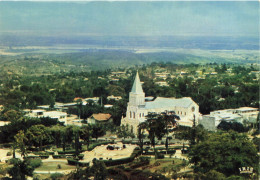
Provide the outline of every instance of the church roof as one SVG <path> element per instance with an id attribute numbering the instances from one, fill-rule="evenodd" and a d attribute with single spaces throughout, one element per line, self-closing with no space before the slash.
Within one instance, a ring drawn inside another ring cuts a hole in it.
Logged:
<path id="1" fill-rule="evenodd" d="M 134 93 L 138 94 L 139 93 L 143 93 L 143 91 L 140 80 L 138 72 L 137 71 L 134 83 L 132 87 L 132 88 L 131 92 Z"/>
<path id="2" fill-rule="evenodd" d="M 178 98 L 180 99 L 170 98 L 159 97 L 154 100 L 155 101 L 147 102 L 146 101 L 145 109 L 150 109 L 167 108 L 176 106 L 177 107 L 181 107 L 188 108 L 193 102 L 193 101 L 190 97 Z"/>

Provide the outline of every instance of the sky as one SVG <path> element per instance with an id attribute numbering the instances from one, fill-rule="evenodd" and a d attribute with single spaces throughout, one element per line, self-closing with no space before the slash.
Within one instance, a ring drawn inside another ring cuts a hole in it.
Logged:
<path id="1" fill-rule="evenodd" d="M 118 1 L 80 2 L 19 2 L 20 1 L 6 2 L 0 0 L 0 33 L 30 34 L 33 35 L 58 36 L 176 36 L 180 35 L 187 36 L 251 36 L 255 37 L 259 36 L 259 2 L 233 1 L 228 2 L 224 1 L 219 2 L 213 1 L 202 2 L 186 1 L 173 1 L 167 2 L 157 1 L 153 2 L 147 1 L 138 2 L 128 1 Z"/>

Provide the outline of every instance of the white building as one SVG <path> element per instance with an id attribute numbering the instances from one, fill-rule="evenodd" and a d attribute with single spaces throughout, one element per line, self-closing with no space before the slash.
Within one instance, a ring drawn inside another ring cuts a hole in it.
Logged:
<path id="1" fill-rule="evenodd" d="M 194 117 L 194 114 L 197 121 L 200 115 L 199 112 L 199 106 L 189 97 L 180 98 L 178 99 L 174 98 L 170 98 L 158 97 L 152 101 L 145 102 L 145 94 L 143 91 L 139 77 L 138 72 L 137 72 L 133 86 L 129 96 L 129 100 L 127 108 L 126 117 L 121 119 L 121 125 L 126 125 L 127 123 L 130 127 L 132 126 L 135 133 L 137 133 L 137 130 L 139 123 L 144 122 L 149 112 L 161 113 L 167 111 L 174 111 L 180 118 L 179 124 L 186 126 L 192 126 Z"/>
<path id="2" fill-rule="evenodd" d="M 215 131 L 216 130 L 218 125 L 223 121 L 230 122 L 237 122 L 243 124 L 244 121 L 247 121 L 251 123 L 256 123 L 257 116 L 259 112 L 257 108 L 247 107 L 239 107 L 241 108 L 233 109 L 229 109 L 213 111 L 208 115 L 204 115 L 200 120 L 199 118 L 199 124 L 203 125 L 205 129 L 207 129 L 211 131 Z"/>
<path id="3" fill-rule="evenodd" d="M 35 118 L 48 117 L 54 119 L 56 119 L 61 122 L 64 122 L 64 125 L 67 125 L 67 114 L 66 112 L 54 111 L 48 111 L 41 109 L 36 109 L 32 110 L 25 110 L 23 111 L 27 114 L 24 116 L 31 117 L 37 117 Z"/>

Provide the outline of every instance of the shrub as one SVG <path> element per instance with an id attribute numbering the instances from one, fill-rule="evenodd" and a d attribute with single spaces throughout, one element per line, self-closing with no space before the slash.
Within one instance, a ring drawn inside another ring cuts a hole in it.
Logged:
<path id="1" fill-rule="evenodd" d="M 59 163 L 57 166 L 57 169 L 61 169 L 61 165 Z"/>
<path id="2" fill-rule="evenodd" d="M 42 164 L 42 160 L 40 159 L 30 159 L 29 161 L 30 165 L 34 168 L 40 167 Z"/>
<path id="3" fill-rule="evenodd" d="M 11 156 L 13 154 L 11 152 L 7 152 L 6 156 Z"/>
<path id="4" fill-rule="evenodd" d="M 59 173 L 53 173 L 55 174 L 51 174 L 50 178 L 53 180 L 55 180 L 64 176 L 63 174 Z"/>

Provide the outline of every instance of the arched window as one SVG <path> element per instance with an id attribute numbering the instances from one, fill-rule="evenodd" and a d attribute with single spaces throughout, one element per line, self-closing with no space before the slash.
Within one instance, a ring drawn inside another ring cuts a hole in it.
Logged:
<path id="1" fill-rule="evenodd" d="M 191 110 L 192 110 L 193 113 L 195 111 L 195 107 L 193 106 Z"/>
<path id="2" fill-rule="evenodd" d="M 141 113 L 140 112 L 139 117 L 141 117 Z"/>
<path id="3" fill-rule="evenodd" d="M 135 112 L 133 112 L 133 117 L 135 120 Z"/>
<path id="4" fill-rule="evenodd" d="M 132 112 L 130 110 L 130 118 L 132 118 Z"/>

